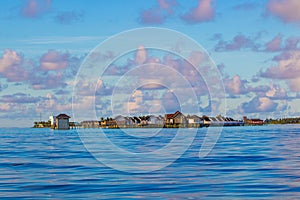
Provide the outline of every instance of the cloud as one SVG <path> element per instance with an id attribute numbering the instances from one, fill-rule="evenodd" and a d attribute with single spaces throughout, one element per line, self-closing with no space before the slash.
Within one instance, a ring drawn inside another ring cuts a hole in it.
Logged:
<path id="1" fill-rule="evenodd" d="M 212 3 L 213 5 L 214 0 L 199 0 L 198 5 L 194 8 L 193 8 L 188 12 L 182 16 L 182 19 L 189 23 L 197 23 L 210 21 L 214 19 L 215 12 Z"/>
<path id="2" fill-rule="evenodd" d="M 21 104 L 36 103 L 43 99 L 42 97 L 34 97 L 30 95 L 23 93 L 14 93 L 16 94 L 8 95 L 3 95 L 1 100 L 0 101 L 6 103 L 16 103 Z"/>
<path id="3" fill-rule="evenodd" d="M 238 51 L 247 49 L 260 52 L 262 51 L 269 52 L 287 51 L 296 50 L 300 50 L 300 37 L 290 37 L 284 38 L 283 34 L 279 34 L 274 37 L 269 41 L 263 44 L 259 41 L 262 37 L 262 33 L 260 32 L 252 36 L 247 36 L 243 34 L 239 34 L 235 35 L 232 39 L 228 40 L 224 40 L 221 33 L 214 34 L 212 38 L 210 39 L 217 41 L 216 45 L 214 46 L 214 50 L 218 52 L 229 51 Z"/>
<path id="4" fill-rule="evenodd" d="M 296 92 L 300 92 L 300 77 L 296 77 L 298 78 L 286 80 L 286 82 L 289 87 L 291 91 Z"/>
<path id="5" fill-rule="evenodd" d="M 51 7 L 51 0 L 26 0 L 24 4 L 21 8 L 21 15 L 28 18 L 36 18 L 41 16 L 46 13 L 50 11 Z"/>
<path id="6" fill-rule="evenodd" d="M 38 90 L 49 89 L 64 88 L 68 85 L 67 84 L 64 79 L 65 78 L 63 74 L 60 72 L 58 72 L 53 74 L 49 74 L 43 75 L 37 74 L 30 79 L 29 81 L 33 89 Z"/>
<path id="7" fill-rule="evenodd" d="M 49 50 L 48 52 L 43 55 L 42 56 L 40 59 L 40 68 L 43 70 L 57 70 L 66 68 L 68 65 L 68 63 L 70 56 L 68 53 L 61 53 L 53 50 Z"/>
<path id="8" fill-rule="evenodd" d="M 21 82 L 24 84 L 29 84 L 34 89 L 44 89 L 63 88 L 67 85 L 64 81 L 68 78 L 74 78 L 75 75 L 79 67 L 80 59 L 73 57 L 66 53 L 60 53 L 56 51 L 51 50 L 41 56 L 40 61 L 40 65 L 36 65 L 34 61 L 29 60 L 25 60 L 22 56 L 15 51 L 6 48 L 0 60 L 0 77 L 6 78 L 8 82 Z"/>
<path id="9" fill-rule="evenodd" d="M 7 103 L 3 104 L 0 104 L 0 111 L 3 112 L 7 112 L 11 110 L 11 105 Z"/>
<path id="10" fill-rule="evenodd" d="M 277 65 L 271 67 L 266 70 L 259 73 L 260 76 L 265 78 L 276 79 L 284 80 L 292 91 L 295 92 L 300 92 L 300 51 L 287 51 L 289 52 L 284 52 L 273 58 L 273 60 L 277 62 Z"/>
<path id="11" fill-rule="evenodd" d="M 39 90 L 44 89 L 61 89 L 65 88 L 68 84 L 68 79 L 74 79 L 75 76 L 79 68 L 81 62 L 83 58 L 79 58 L 74 56 L 72 56 L 68 53 L 64 53 L 52 50 L 49 50 L 48 52 L 42 55 L 39 61 L 39 65 L 34 67 L 27 82 L 31 85 L 33 89 Z"/>
<path id="12" fill-rule="evenodd" d="M 144 95 L 142 91 L 140 90 L 134 90 L 132 94 L 129 100 L 129 101 L 124 103 L 124 110 L 128 111 L 128 113 L 133 114 L 133 115 L 138 113 L 142 113 L 142 110 L 145 109 L 145 106 L 143 106 L 143 97 Z"/>
<path id="13" fill-rule="evenodd" d="M 250 92 L 252 92 L 256 94 L 256 95 L 261 97 L 266 96 L 266 91 L 267 93 L 270 89 L 270 87 L 266 85 L 260 85 L 253 87 L 254 86 L 250 86 L 246 89 Z"/>
<path id="14" fill-rule="evenodd" d="M 286 51 L 300 50 L 299 43 L 300 45 L 300 38 L 298 37 L 289 37 L 285 39 L 282 38 L 284 37 L 280 34 L 279 34 L 265 44 L 265 51 L 269 52 Z"/>
<path id="15" fill-rule="evenodd" d="M 54 111 L 56 110 L 52 109 L 60 106 L 59 105 L 63 103 L 60 99 L 55 102 L 51 102 L 51 99 L 47 96 L 33 96 L 29 94 L 21 93 L 13 93 L 15 94 L 4 95 L 1 97 L 0 102 L 0 109 L 1 113 L 0 118 L 5 119 L 20 119 L 24 120 L 24 115 L 31 126 L 34 119 L 35 120 L 36 120 L 38 116 L 37 115 L 37 111 L 42 113 L 44 114 L 43 118 L 44 116 L 48 116 Z M 40 105 L 42 105 L 44 109 L 38 109 Z M 71 105 L 69 100 L 68 104 Z M 66 105 L 67 103 L 64 102 Z"/>
<path id="16" fill-rule="evenodd" d="M 242 34 L 239 34 L 235 36 L 229 41 L 224 41 L 219 35 L 217 38 L 218 42 L 215 46 L 214 49 L 219 52 L 222 51 L 236 51 L 244 49 L 258 50 L 259 45 L 255 43 L 255 39 L 253 38 L 248 37 Z"/>
<path id="17" fill-rule="evenodd" d="M 300 21 L 300 11 L 299 13 L 300 7 L 300 1 L 298 0 L 269 0 L 268 4 L 267 5 L 267 10 L 272 14 L 280 19 L 286 23 L 299 23 Z"/>
<path id="18" fill-rule="evenodd" d="M 137 65 L 140 65 L 144 63 L 147 59 L 147 52 L 145 48 L 143 47 L 145 46 L 139 46 L 135 55 L 135 61 Z"/>
<path id="19" fill-rule="evenodd" d="M 286 100 L 288 97 L 287 93 L 285 89 L 279 87 L 279 85 L 272 85 L 269 90 L 265 93 L 266 97 L 267 97 L 273 100 L 279 100 L 281 99 Z"/>
<path id="20" fill-rule="evenodd" d="M 143 24 L 162 24 L 167 18 L 173 14 L 173 6 L 174 8 L 177 4 L 176 0 L 169 0 L 171 1 L 165 0 L 159 0 L 157 1 L 158 5 L 154 6 L 154 7 L 144 10 L 140 13 L 140 22 Z"/>
<path id="21" fill-rule="evenodd" d="M 271 52 L 273 52 L 278 51 L 282 49 L 282 36 L 283 35 L 279 34 L 270 41 L 265 44 L 265 50 Z"/>
<path id="22" fill-rule="evenodd" d="M 274 61 L 277 61 L 277 65 L 269 68 L 264 72 L 259 73 L 261 76 L 266 78 L 283 79 L 292 79 L 300 77 L 300 51 L 292 51 L 290 52 L 284 52 L 273 58 Z"/>
<path id="23" fill-rule="evenodd" d="M 63 89 L 68 85 L 67 80 L 70 78 L 74 78 L 80 65 L 81 59 L 76 57 L 72 57 L 69 53 L 64 53 L 52 50 L 49 50 L 48 52 L 42 55 L 39 61 L 39 65 L 35 67 L 34 71 L 31 74 L 27 82 L 32 86 L 32 88 L 36 90 L 53 89 Z"/>
<path id="24" fill-rule="evenodd" d="M 20 82 L 26 80 L 28 76 L 28 74 L 26 70 L 23 65 L 24 65 L 24 61 L 23 56 L 20 55 L 15 51 L 9 49 L 5 49 L 3 54 L 1 58 L 0 59 L 0 76 L 1 76 L 7 79 L 7 81 L 12 82 Z"/>
<path id="25" fill-rule="evenodd" d="M 170 113 L 174 112 L 178 110 L 181 110 L 181 106 L 178 100 L 178 99 L 175 94 L 171 91 L 166 91 L 163 96 L 162 99 L 162 104 L 165 111 L 165 112 Z"/>
<path id="26" fill-rule="evenodd" d="M 245 84 L 248 82 L 245 80 L 241 80 L 240 76 L 236 75 L 230 79 L 225 79 L 224 81 L 226 89 L 226 93 L 227 92 L 231 95 L 238 95 L 247 93 L 247 88 L 246 90 Z"/>
<path id="27" fill-rule="evenodd" d="M 64 11 L 66 12 L 61 12 L 56 15 L 55 18 L 56 21 L 61 24 L 70 24 L 83 21 L 84 14 L 82 13 L 84 12 L 68 11 Z"/>
<path id="28" fill-rule="evenodd" d="M 251 100 L 251 101 L 243 103 L 242 104 L 240 107 L 241 112 L 244 113 L 249 113 L 272 112 L 276 111 L 278 104 L 273 102 L 270 98 L 266 97 L 256 97 Z"/>
<path id="29" fill-rule="evenodd" d="M 299 47 L 300 41 L 300 37 L 290 37 L 286 39 L 285 44 L 284 50 L 288 51 L 295 50 L 300 50 L 300 45 Z"/>
<path id="30" fill-rule="evenodd" d="M 76 85 L 76 93 L 81 96 L 95 96 L 96 90 L 98 86 L 99 91 L 100 90 L 102 89 L 101 85 L 104 83 L 100 80 L 99 79 L 99 84 L 95 83 L 91 83 L 87 81 L 79 81 Z"/>
<path id="31" fill-rule="evenodd" d="M 152 8 L 147 10 L 142 11 L 140 18 L 141 18 L 141 23 L 144 24 L 162 24 L 165 20 L 166 17 L 164 16 L 163 12 L 159 11 L 161 10 L 156 8 Z"/>
<path id="32" fill-rule="evenodd" d="M 36 112 L 44 112 L 54 114 L 62 112 L 69 113 L 71 113 L 72 105 L 71 99 L 70 98 L 60 97 L 56 96 L 51 93 L 47 93 L 43 99 L 37 103 L 36 108 Z"/>
<path id="33" fill-rule="evenodd" d="M 173 7 L 177 5 L 177 4 L 176 0 L 168 0 L 170 1 L 166 0 L 158 0 L 159 8 L 160 8 L 164 10 L 165 10 L 170 14 L 174 12 L 173 9 Z"/>
<path id="34" fill-rule="evenodd" d="M 155 83 L 156 79 L 155 81 L 154 79 L 152 84 L 151 82 L 153 81 L 150 80 L 147 81 L 150 82 L 138 88 L 138 90 L 142 90 L 140 91 L 147 90 L 158 90 L 165 89 L 165 87 L 163 85 Z"/>

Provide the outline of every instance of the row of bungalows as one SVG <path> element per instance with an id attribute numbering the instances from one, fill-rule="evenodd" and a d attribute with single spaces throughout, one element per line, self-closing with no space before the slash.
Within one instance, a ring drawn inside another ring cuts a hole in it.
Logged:
<path id="1" fill-rule="evenodd" d="M 220 116 L 214 117 L 205 116 L 205 115 L 201 117 L 196 115 L 189 115 L 185 116 L 185 115 L 178 111 L 174 112 L 176 113 L 170 114 L 166 114 L 165 117 L 165 127 L 168 128 L 177 128 L 181 127 L 196 128 L 200 127 L 219 126 L 243 126 L 245 122 L 241 121 L 235 120 L 232 118 Z"/>
<path id="2" fill-rule="evenodd" d="M 80 123 L 80 127 L 83 128 L 118 128 L 116 121 L 113 119 L 109 119 L 105 120 L 100 120 L 102 121 L 94 120 L 89 120 L 83 121 Z"/>
<path id="3" fill-rule="evenodd" d="M 114 118 L 103 119 L 100 121 L 85 121 L 81 122 L 81 127 L 84 128 L 137 128 L 139 127 L 150 128 L 196 128 L 212 126 L 241 126 L 245 123 L 242 121 L 235 120 L 232 118 L 220 116 L 214 117 L 205 116 L 205 115 L 201 117 L 196 115 L 189 115 L 185 116 L 184 114 L 179 111 L 174 112 L 176 113 L 169 114 L 165 114 L 163 118 L 160 114 L 159 116 L 152 115 L 136 117 L 137 116 L 129 116 L 131 117 L 119 115 Z"/>
<path id="4" fill-rule="evenodd" d="M 88 120 L 86 121 L 82 121 L 81 123 L 81 127 L 84 128 L 100 128 L 100 121 L 94 120 Z"/>
<path id="5" fill-rule="evenodd" d="M 119 115 L 113 119 L 118 127 L 130 128 L 139 127 L 147 127 L 151 128 L 152 127 L 154 128 L 159 127 L 163 127 L 164 123 L 164 118 L 161 116 L 156 116 L 152 115 L 137 117 L 136 116 L 130 117 L 126 117 Z"/>
<path id="6" fill-rule="evenodd" d="M 222 116 L 218 115 L 220 116 L 213 117 L 203 116 L 202 119 L 203 117 L 204 126 L 208 127 L 209 126 L 243 126 L 244 124 L 244 122 L 239 120 L 236 120 L 230 117 L 226 117 Z"/>
<path id="7" fill-rule="evenodd" d="M 119 115 L 114 118 L 111 118 L 103 119 L 100 121 L 95 120 L 83 121 L 81 123 L 81 127 L 84 128 L 135 128 L 139 127 L 156 128 L 163 127 L 164 125 L 164 118 L 161 116 L 157 116 L 153 115 L 137 117 L 135 116 L 130 117 Z"/>

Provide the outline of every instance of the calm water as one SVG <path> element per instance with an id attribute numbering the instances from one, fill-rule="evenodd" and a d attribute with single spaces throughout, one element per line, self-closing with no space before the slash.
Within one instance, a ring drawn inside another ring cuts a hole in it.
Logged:
<path id="1" fill-rule="evenodd" d="M 1 145 L 0 168 L 0 198 L 10 197 L 23 198 L 33 198 L 42 199 L 47 198 L 56 199 L 91 198 L 95 199 L 108 198 L 143 198 L 166 199 L 213 199 L 217 198 L 236 199 L 296 199 L 300 197 L 300 125 L 294 125 L 274 126 L 248 127 L 230 127 L 224 128 L 220 138 L 214 148 L 208 156 L 200 159 L 198 155 L 206 129 L 200 129 L 197 134 L 193 143 L 183 156 L 170 165 L 158 171 L 136 174 L 119 171 L 105 166 L 93 157 L 85 148 L 76 130 L 62 131 L 56 131 L 45 129 L 0 129 Z M 156 148 L 160 148 L 168 143 L 176 133 L 176 129 L 164 130 L 159 134 L 148 139 L 142 138 L 137 140 L 117 130 L 107 130 L 105 134 L 120 147 L 139 152 L 144 151 L 152 151 Z M 97 135 L 97 129 L 85 129 L 84 132 L 89 136 Z M 152 129 L 136 129 L 131 131 L 147 134 Z M 100 155 L 109 158 L 108 152 Z"/>

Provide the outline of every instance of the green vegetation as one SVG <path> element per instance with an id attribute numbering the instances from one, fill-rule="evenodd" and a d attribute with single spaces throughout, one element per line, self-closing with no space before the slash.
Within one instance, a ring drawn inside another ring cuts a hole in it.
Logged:
<path id="1" fill-rule="evenodd" d="M 265 124 L 300 124 L 300 117 L 296 117 L 298 118 L 287 118 L 271 119 L 267 119 L 265 120 Z"/>
<path id="2" fill-rule="evenodd" d="M 33 128 L 50 128 L 51 124 L 50 119 L 49 121 L 45 122 L 47 121 L 34 122 L 34 124 Z"/>

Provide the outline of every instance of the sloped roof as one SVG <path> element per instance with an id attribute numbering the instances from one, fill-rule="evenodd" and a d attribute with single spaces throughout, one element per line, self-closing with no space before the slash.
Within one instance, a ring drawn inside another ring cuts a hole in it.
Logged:
<path id="1" fill-rule="evenodd" d="M 200 119 L 202 118 L 196 115 L 191 115 L 193 116 L 189 116 L 186 118 L 193 119 L 198 119 L 196 118 Z"/>
<path id="2" fill-rule="evenodd" d="M 253 121 L 263 121 L 263 120 L 256 118 L 252 119 L 249 120 Z"/>
<path id="3" fill-rule="evenodd" d="M 71 118 L 71 117 L 65 114 L 58 114 L 60 115 L 56 116 L 56 119 L 67 119 Z"/>
<path id="4" fill-rule="evenodd" d="M 165 118 L 167 119 L 171 119 L 176 117 L 176 116 L 180 114 L 180 115 L 184 115 L 179 111 L 177 111 L 173 114 L 165 114 Z"/>
<path id="5" fill-rule="evenodd" d="M 165 118 L 168 119 L 172 119 L 173 118 L 173 114 L 165 114 Z"/>

